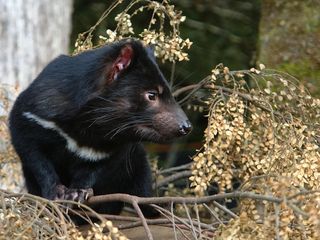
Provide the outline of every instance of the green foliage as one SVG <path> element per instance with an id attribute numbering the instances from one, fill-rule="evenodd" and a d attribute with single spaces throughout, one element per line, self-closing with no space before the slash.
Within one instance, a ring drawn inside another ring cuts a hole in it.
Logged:
<path id="1" fill-rule="evenodd" d="M 319 1 L 291 1 L 283 0 L 277 1 L 273 0 L 263 1 L 262 8 L 262 15 L 260 27 L 260 47 L 259 60 L 272 68 L 289 72 L 307 86 L 313 94 L 319 96 L 320 64 L 320 51 L 317 50 L 319 45 L 320 27 L 319 15 L 320 9 Z"/>
<path id="2" fill-rule="evenodd" d="M 317 96 L 320 96 L 319 79 L 320 81 L 320 69 L 317 69 L 312 59 L 302 59 L 295 61 L 291 61 L 285 62 L 279 65 L 278 69 L 285 72 L 288 72 L 297 78 L 301 80 L 301 82 L 309 88 L 311 93 Z"/>

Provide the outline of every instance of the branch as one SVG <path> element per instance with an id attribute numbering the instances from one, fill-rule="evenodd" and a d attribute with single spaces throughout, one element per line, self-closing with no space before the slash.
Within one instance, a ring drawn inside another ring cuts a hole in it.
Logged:
<path id="1" fill-rule="evenodd" d="M 176 90 L 171 94 L 175 97 L 176 97 L 185 92 L 188 91 L 192 90 L 199 87 L 199 86 L 204 87 L 205 87 L 205 85 L 203 86 L 202 84 L 202 86 L 198 84 L 193 84 L 183 87 L 180 88 Z"/>
<path id="2" fill-rule="evenodd" d="M 167 224 L 173 223 L 168 219 L 164 218 L 159 218 L 161 219 L 146 219 L 147 224 L 150 225 L 160 225 L 172 228 L 173 227 Z M 142 225 L 142 222 L 140 221 L 135 221 L 137 222 L 133 222 L 126 224 L 121 224 L 117 226 L 119 230 L 132 228 L 137 227 Z"/>
<path id="3" fill-rule="evenodd" d="M 192 90 L 186 97 L 181 100 L 181 102 L 183 102 L 190 98 L 195 92 L 202 88 L 216 90 L 228 93 L 234 93 L 238 95 L 244 99 L 252 103 L 263 110 L 267 112 L 269 112 L 279 117 L 283 118 L 283 116 L 278 112 L 276 112 L 271 108 L 266 107 L 259 103 L 262 101 L 258 99 L 254 99 L 250 94 L 242 93 L 233 89 L 227 88 L 222 86 L 218 86 L 210 84 L 203 83 L 202 81 L 206 80 L 206 82 L 208 77 L 207 77 L 199 83 L 190 85 L 180 88 L 175 91 L 174 90 L 173 96 L 176 97 L 185 92 Z"/>
<path id="4" fill-rule="evenodd" d="M 231 217 L 235 218 L 239 217 L 235 214 L 230 210 L 226 207 L 220 204 L 216 201 L 213 201 L 213 205 L 217 207 L 221 210 L 230 215 Z"/>
<path id="5" fill-rule="evenodd" d="M 132 201 L 132 204 L 134 208 L 141 220 L 141 222 L 144 228 L 148 238 L 148 240 L 153 240 L 153 237 L 151 233 L 150 229 L 142 212 L 137 202 L 136 201 Z"/>
<path id="6" fill-rule="evenodd" d="M 175 219 L 179 222 L 185 226 L 190 230 L 198 232 L 200 234 L 196 228 L 194 228 L 194 224 L 196 226 L 200 226 L 205 229 L 209 232 L 213 232 L 215 229 L 213 226 L 208 224 L 195 221 L 190 218 L 186 219 L 186 218 L 179 217 L 175 215 L 171 214 L 173 213 L 169 211 L 156 205 L 152 204 L 151 206 L 158 210 L 161 214 L 169 219 L 168 216 L 171 216 L 172 218 L 172 224 L 174 224 Z M 178 226 L 177 223 L 176 226 Z M 195 239 L 197 239 L 196 237 Z M 189 223 L 191 224 L 188 224 Z"/>
<path id="7" fill-rule="evenodd" d="M 131 195 L 119 193 L 113 194 L 103 195 L 97 196 L 93 196 L 88 199 L 87 204 L 93 205 L 105 202 L 109 202 L 120 201 L 131 204 L 135 202 L 138 204 L 164 204 L 172 202 L 178 204 L 196 204 L 194 203 L 200 204 L 223 199 L 228 198 L 249 198 L 259 200 L 265 200 L 271 202 L 277 203 L 281 203 L 283 200 L 279 198 L 268 195 L 262 195 L 250 192 L 242 192 L 234 191 L 236 192 L 218 194 L 202 197 L 150 197 L 152 198 L 139 197 Z"/>
<path id="8" fill-rule="evenodd" d="M 211 202 L 227 198 L 248 198 L 258 200 L 263 200 L 275 203 L 276 204 L 283 202 L 283 199 L 268 195 L 262 195 L 250 192 L 240 192 L 236 191 L 236 192 L 220 194 L 202 197 L 153 197 L 151 198 L 139 197 L 126 194 L 111 194 L 107 195 L 95 196 L 90 197 L 87 203 L 93 205 L 105 202 L 109 202 L 120 201 L 127 203 L 132 204 L 139 216 L 141 221 L 130 224 L 125 225 L 125 227 L 131 227 L 136 226 L 141 224 L 144 226 L 148 239 L 152 239 L 152 235 L 148 226 L 148 220 L 145 219 L 139 207 L 139 204 L 149 204 L 160 212 L 164 213 L 171 214 L 169 211 L 162 208 L 154 204 L 164 204 L 173 203 L 186 205 L 187 204 L 199 204 Z M 188 227 L 192 230 L 194 234 L 199 231 L 193 227 L 201 225 L 201 227 L 212 231 L 212 227 L 206 224 L 193 221 L 189 215 L 188 218 L 190 219 L 183 219 L 172 214 L 172 218 L 177 220 Z M 226 212 L 233 217 L 236 215 L 230 213 L 230 211 Z M 225 208 L 219 208 L 225 211 Z"/>
<path id="9" fill-rule="evenodd" d="M 168 184 L 169 183 L 173 182 L 182 178 L 188 177 L 192 175 L 192 174 L 191 170 L 185 170 L 171 175 L 161 180 L 156 183 L 153 184 L 153 187 L 154 189 Z"/>
<path id="10" fill-rule="evenodd" d="M 166 174 L 177 171 L 184 170 L 189 170 L 192 164 L 192 162 L 189 163 L 175 167 L 167 168 L 168 169 L 159 170 L 159 174 Z"/>

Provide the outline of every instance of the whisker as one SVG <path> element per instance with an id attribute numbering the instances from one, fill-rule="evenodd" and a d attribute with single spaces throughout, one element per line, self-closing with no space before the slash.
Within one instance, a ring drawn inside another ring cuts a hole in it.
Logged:
<path id="1" fill-rule="evenodd" d="M 134 120 L 130 122 L 124 122 L 126 123 L 119 126 L 108 132 L 105 136 L 106 137 L 114 132 L 114 133 L 111 137 L 111 139 L 115 137 L 118 134 L 132 127 L 133 126 L 139 124 L 150 125 L 152 124 L 148 121 L 147 121 L 144 119 L 139 120 L 139 121 L 135 119 L 136 120 Z"/>

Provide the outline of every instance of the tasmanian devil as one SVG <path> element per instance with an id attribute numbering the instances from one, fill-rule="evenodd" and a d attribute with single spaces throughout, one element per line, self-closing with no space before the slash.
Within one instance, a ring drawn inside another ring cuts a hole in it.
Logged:
<path id="1" fill-rule="evenodd" d="M 13 145 L 21 160 L 27 188 L 30 193 L 50 199 L 63 199 L 83 201 L 92 190 L 95 195 L 114 193 L 125 193 L 147 197 L 152 195 L 152 184 L 150 168 L 141 141 L 164 142 L 189 133 L 191 129 L 191 124 L 183 111 L 178 105 L 171 94 L 168 84 L 156 63 L 152 50 L 148 47 L 144 47 L 138 40 L 127 39 L 103 47 L 81 53 L 75 56 L 60 56 L 48 64 L 28 88 L 19 95 L 11 111 L 9 123 Z M 106 213 L 118 214 L 123 206 L 120 202 L 98 205 L 98 211 Z M 144 213 L 148 215 L 149 207 L 143 207 Z"/>

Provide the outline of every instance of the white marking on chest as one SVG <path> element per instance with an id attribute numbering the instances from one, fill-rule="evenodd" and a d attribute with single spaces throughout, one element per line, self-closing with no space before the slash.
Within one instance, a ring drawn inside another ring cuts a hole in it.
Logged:
<path id="1" fill-rule="evenodd" d="M 57 126 L 55 122 L 46 120 L 29 112 L 24 112 L 23 115 L 27 118 L 35 122 L 44 128 L 56 131 L 58 134 L 66 140 L 66 148 L 71 152 L 82 158 L 86 159 L 90 161 L 98 161 L 105 158 L 110 156 L 111 155 L 105 152 L 98 151 L 92 148 L 84 146 L 79 146 L 77 142 L 72 138 L 58 126 Z"/>

